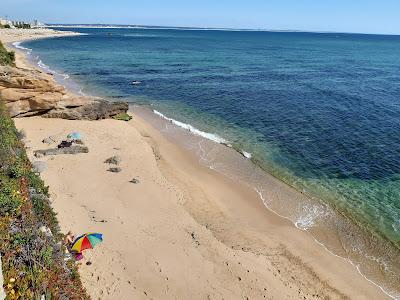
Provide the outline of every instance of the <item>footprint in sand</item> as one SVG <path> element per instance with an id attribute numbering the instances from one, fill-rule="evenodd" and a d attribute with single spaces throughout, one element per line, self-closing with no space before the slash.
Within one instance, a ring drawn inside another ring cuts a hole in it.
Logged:
<path id="1" fill-rule="evenodd" d="M 80 206 L 82 207 L 87 211 L 88 215 L 91 220 L 92 221 L 98 223 L 107 223 L 108 221 L 104 219 L 100 218 L 98 218 L 97 214 L 96 216 L 96 212 L 95 210 L 91 210 L 87 208 L 88 207 L 84 205 Z"/>

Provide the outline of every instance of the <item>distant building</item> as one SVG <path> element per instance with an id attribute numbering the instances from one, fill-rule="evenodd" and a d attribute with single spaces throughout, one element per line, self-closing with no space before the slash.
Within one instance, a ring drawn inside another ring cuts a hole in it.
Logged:
<path id="1" fill-rule="evenodd" d="M 31 28 L 39 28 L 44 27 L 44 23 L 39 22 L 38 20 L 34 20 L 30 25 L 31 25 Z"/>
<path id="2" fill-rule="evenodd" d="M 31 23 L 23 21 L 12 20 L 8 20 L 5 18 L 0 18 L 0 25 L 3 26 L 8 25 L 12 28 L 37 28 L 44 27 L 44 24 L 42 23 L 37 20 L 35 20 Z"/>
<path id="3" fill-rule="evenodd" d="M 9 25 L 12 26 L 12 21 L 10 21 L 6 19 L 0 18 L 0 25 L 5 26 L 5 25 Z"/>

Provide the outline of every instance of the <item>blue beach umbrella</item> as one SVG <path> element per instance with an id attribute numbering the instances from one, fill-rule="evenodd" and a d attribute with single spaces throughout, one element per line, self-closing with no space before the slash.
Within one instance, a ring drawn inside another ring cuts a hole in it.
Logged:
<path id="1" fill-rule="evenodd" d="M 69 139 L 78 140 L 82 140 L 82 136 L 81 133 L 77 132 L 73 132 L 73 133 L 68 134 L 67 138 Z"/>

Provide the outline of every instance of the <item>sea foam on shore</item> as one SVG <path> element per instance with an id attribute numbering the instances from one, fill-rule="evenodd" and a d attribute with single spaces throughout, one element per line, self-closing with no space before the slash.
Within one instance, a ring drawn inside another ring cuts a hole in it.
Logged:
<path id="1" fill-rule="evenodd" d="M 221 139 L 212 138 L 208 135 L 200 134 L 196 131 L 189 130 L 194 127 L 167 117 L 155 109 L 151 110 L 155 116 L 172 123 L 172 127 L 165 127 L 164 123 L 154 122 L 152 116 L 148 114 L 147 109 L 138 107 L 134 111 L 162 131 L 166 136 L 171 138 L 174 142 L 194 151 L 199 155 L 200 161 L 211 169 L 228 177 L 246 183 L 257 192 L 265 207 L 277 215 L 290 221 L 300 230 L 309 232 L 317 243 L 330 253 L 351 263 L 364 278 L 380 288 L 386 294 L 394 299 L 398 299 L 397 291 L 394 289 L 396 277 L 386 282 L 379 270 L 384 269 L 387 274 L 396 274 L 397 267 L 395 253 L 388 249 L 383 241 L 367 238 L 369 234 L 367 229 L 361 227 L 320 200 L 306 193 L 300 193 L 289 187 L 278 179 L 271 176 L 250 160 L 244 160 L 234 154 L 242 154 L 231 147 L 226 147 L 225 143 L 220 143 Z M 174 125 L 183 130 L 180 134 L 173 127 Z M 204 141 L 193 139 L 188 135 L 196 136 Z M 216 142 L 221 148 L 212 145 Z M 360 238 L 349 237 L 355 235 Z M 206 139 L 212 143 L 207 144 Z M 189 135 L 182 133 L 186 131 Z"/>
<path id="2" fill-rule="evenodd" d="M 169 121 L 177 126 L 186 130 L 190 132 L 195 135 L 197 135 L 212 141 L 226 146 L 230 148 L 234 148 L 233 147 L 230 142 L 219 136 L 220 135 L 205 132 L 198 129 L 189 124 L 184 123 L 168 117 L 156 110 L 153 110 L 154 114 L 164 119 Z M 245 158 L 250 159 L 252 157 L 251 153 L 242 150 L 238 150 L 238 152 L 242 154 Z"/>

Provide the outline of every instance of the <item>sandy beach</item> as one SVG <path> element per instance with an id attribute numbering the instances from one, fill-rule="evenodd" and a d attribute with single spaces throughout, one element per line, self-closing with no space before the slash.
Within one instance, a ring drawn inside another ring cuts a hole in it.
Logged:
<path id="1" fill-rule="evenodd" d="M 51 199 L 63 232 L 71 230 L 76 234 L 87 232 L 100 232 L 104 234 L 104 242 L 95 249 L 85 252 L 80 271 L 84 285 L 93 299 L 389 299 L 377 286 L 369 282 L 348 262 L 331 254 L 313 240 L 312 235 L 298 229 L 291 223 L 267 210 L 256 192 L 243 184 L 232 180 L 200 164 L 196 156 L 172 143 L 142 118 L 134 114 L 131 122 L 113 120 L 91 121 L 73 121 L 35 117 L 15 119 L 16 126 L 26 132 L 26 146 L 32 162 L 43 161 L 47 166 L 41 175 L 50 188 Z M 52 135 L 58 143 L 74 130 L 82 133 L 84 142 L 89 149 L 87 154 L 53 156 L 38 159 L 34 157 L 33 151 L 57 146 L 43 144 L 42 140 Z M 45 35 L 24 33 L 0 30 L 0 40 L 6 43 Z M 109 172 L 105 160 L 115 155 L 121 158 L 120 173 Z M 18 56 L 20 67 L 23 58 Z"/>
<path id="2" fill-rule="evenodd" d="M 28 29 L 30 30 L 22 29 L 0 29 L 0 35 L 1 41 L 5 44 L 20 41 L 39 39 L 53 37 L 51 38 L 57 37 L 68 36 L 81 35 L 75 32 L 69 31 L 59 31 L 51 29 L 43 28 L 41 29 Z"/>
<path id="3" fill-rule="evenodd" d="M 38 66 L 31 65 L 27 62 L 24 54 L 20 51 L 15 51 L 14 47 L 11 46 L 12 43 L 17 42 L 47 38 L 53 38 L 67 36 L 73 36 L 80 35 L 80 33 L 69 31 L 59 31 L 51 29 L 46 28 L 32 29 L 28 30 L 24 29 L 0 29 L 0 40 L 4 45 L 7 48 L 16 52 L 16 66 L 20 68 L 31 68 L 38 69 Z"/>
<path id="4" fill-rule="evenodd" d="M 242 299 L 297 299 L 302 298 L 361 299 L 384 298 L 378 289 L 361 277 L 353 267 L 342 259 L 334 257 L 317 245 L 310 236 L 266 210 L 258 199 L 257 194 L 201 166 L 193 157 L 172 145 L 136 116 L 133 122 L 127 123 L 111 120 L 95 122 L 34 118 L 15 119 L 17 127 L 27 132 L 27 146 L 32 150 L 47 148 L 40 142 L 47 136 L 55 136 L 60 140 L 73 130 L 83 133 L 90 153 L 74 156 L 62 156 L 46 159 L 49 169 L 42 174 L 45 182 L 49 184 L 53 202 L 63 231 L 71 230 L 76 233 L 87 231 L 103 232 L 106 241 L 96 250 L 87 252 L 81 270 L 84 282 L 92 298 L 117 299 L 147 298 L 160 299 L 215 298 Z M 107 172 L 109 166 L 103 162 L 112 155 L 119 155 L 122 160 L 121 166 L 122 172 L 118 174 Z M 138 184 L 129 183 L 133 178 L 138 179 Z M 86 261 L 91 261 L 93 265 L 85 266 Z"/>

